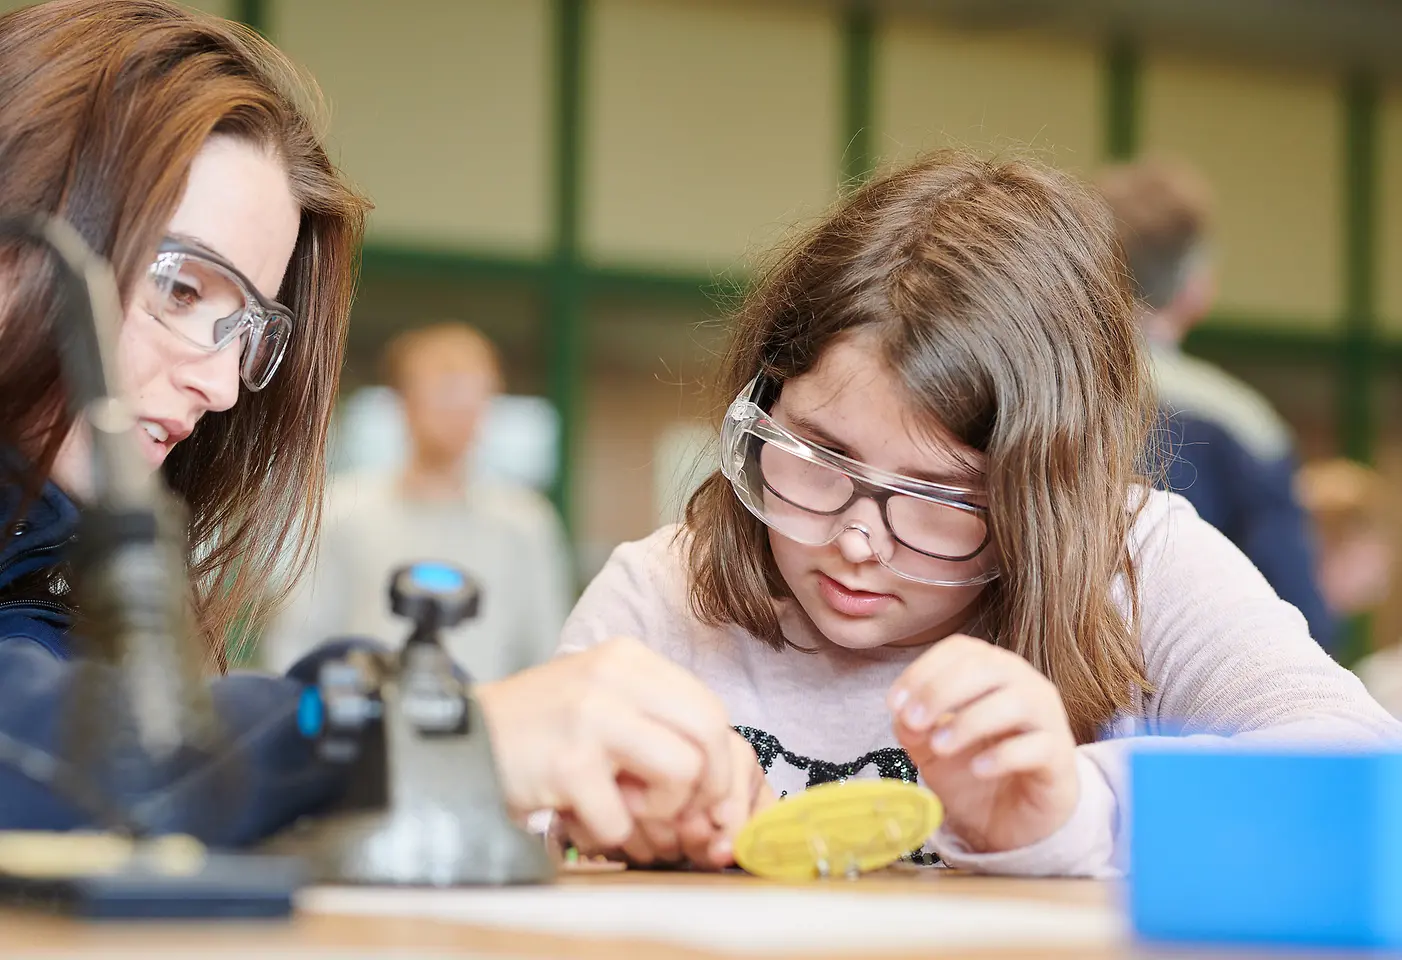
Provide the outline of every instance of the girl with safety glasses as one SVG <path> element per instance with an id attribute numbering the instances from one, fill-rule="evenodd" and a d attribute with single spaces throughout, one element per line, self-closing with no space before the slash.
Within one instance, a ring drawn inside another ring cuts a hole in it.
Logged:
<path id="1" fill-rule="evenodd" d="M 1398 727 L 1310 637 L 1304 622 L 1235 548 L 1174 495 L 1153 491 L 1143 458 L 1155 409 L 1135 318 L 1104 205 L 1070 177 L 1032 164 L 941 153 L 863 186 L 777 260 L 741 307 L 719 377 L 726 407 L 719 430 L 719 467 L 690 498 L 684 523 L 620 548 L 583 596 L 564 630 L 563 651 L 578 651 L 615 636 L 634 636 L 691 670 L 719 693 L 779 795 L 850 777 L 886 776 L 924 782 L 942 798 L 948 816 L 924 854 L 967 869 L 1034 874 L 1096 874 L 1120 865 L 1128 736 L 1189 732 L 1250 738 L 1301 734 L 1340 742 L 1394 736 Z M 642 862 L 685 855 L 684 835 L 671 822 L 647 821 L 616 852 Z M 586 848 L 609 849 L 581 828 L 575 831 Z"/>

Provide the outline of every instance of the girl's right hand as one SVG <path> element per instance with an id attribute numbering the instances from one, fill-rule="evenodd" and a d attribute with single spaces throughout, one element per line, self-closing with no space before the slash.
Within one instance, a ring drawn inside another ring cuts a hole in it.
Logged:
<path id="1" fill-rule="evenodd" d="M 711 814 L 693 805 L 674 819 L 637 818 L 634 833 L 621 845 L 602 842 L 573 817 L 565 816 L 563 825 L 566 836 L 584 855 L 598 855 L 642 865 L 684 862 L 703 869 L 722 869 L 734 863 L 734 840 L 739 830 L 751 816 L 774 802 L 775 798 L 751 745 L 737 733 L 731 733 L 733 779 L 728 797 Z M 632 783 L 624 783 L 625 799 L 636 789 Z"/>
<path id="2" fill-rule="evenodd" d="M 690 673 L 631 639 L 619 638 L 476 688 L 474 693 L 486 717 L 501 784 L 508 806 L 518 814 L 549 808 L 566 815 L 606 849 L 620 848 L 633 837 L 638 823 L 678 823 L 686 812 L 697 812 L 734 835 L 739 815 L 734 799 L 737 767 L 744 768 L 725 709 L 718 698 Z M 758 769 L 752 750 L 747 762 Z"/>

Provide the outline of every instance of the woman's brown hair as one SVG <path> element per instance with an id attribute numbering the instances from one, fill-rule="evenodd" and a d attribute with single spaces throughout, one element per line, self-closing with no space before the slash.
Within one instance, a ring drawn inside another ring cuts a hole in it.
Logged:
<path id="1" fill-rule="evenodd" d="M 216 662 L 223 663 L 223 637 L 235 620 L 278 598 L 268 587 L 291 558 L 294 572 L 305 566 L 318 522 L 323 484 L 325 442 L 340 366 L 368 202 L 348 185 L 328 159 L 314 116 L 316 90 L 275 47 L 247 28 L 161 0 L 57 0 L 0 16 L 0 214 L 57 213 L 74 225 L 94 249 L 112 261 L 124 297 L 146 270 L 183 193 L 193 159 L 211 135 L 233 135 L 268 150 L 283 163 L 302 217 L 297 241 L 278 299 L 294 309 L 298 321 L 280 369 L 266 390 L 242 393 L 234 408 L 202 417 L 192 435 L 173 449 L 164 466 L 165 480 L 189 505 L 192 577 L 199 614 Z M 71 424 L 53 341 L 54 301 L 45 291 L 46 276 L 28 271 L 5 293 L 10 306 L 0 336 L 0 417 L 5 441 L 27 452 L 35 475 L 46 477 Z"/>
<path id="2" fill-rule="evenodd" d="M 986 493 L 1001 576 L 986 589 L 981 621 L 989 639 L 1019 654 L 1056 683 L 1077 738 L 1086 743 L 1147 684 L 1139 645 L 1136 574 L 1128 543 L 1155 406 L 1128 285 L 1119 263 L 1113 222 L 1102 200 L 1067 175 L 1026 162 L 991 162 L 943 151 L 858 189 L 778 259 L 741 306 L 718 383 L 723 399 L 734 398 L 757 373 L 780 384 L 809 372 L 836 339 L 860 332 L 879 352 L 916 412 L 986 457 Z M 785 646 L 773 599 L 791 596 L 773 561 L 765 528 L 742 506 L 718 471 L 691 497 L 687 515 L 692 607 L 709 624 L 734 623 L 778 649 Z M 1128 619 L 1116 603 L 1120 589 L 1129 600 Z"/>

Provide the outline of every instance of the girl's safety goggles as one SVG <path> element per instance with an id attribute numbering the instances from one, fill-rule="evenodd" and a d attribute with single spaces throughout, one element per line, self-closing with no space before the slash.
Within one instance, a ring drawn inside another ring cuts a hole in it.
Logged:
<path id="1" fill-rule="evenodd" d="M 729 406 L 721 432 L 721 470 L 746 508 L 766 525 L 787 538 L 809 546 L 827 545 L 849 530 L 865 535 L 878 561 L 902 578 L 931 585 L 964 586 L 989 582 L 998 576 L 998 570 L 971 564 L 992 541 L 987 508 L 974 501 L 974 490 L 889 473 L 810 443 L 776 423 L 755 400 L 762 381 L 756 377 Z"/>

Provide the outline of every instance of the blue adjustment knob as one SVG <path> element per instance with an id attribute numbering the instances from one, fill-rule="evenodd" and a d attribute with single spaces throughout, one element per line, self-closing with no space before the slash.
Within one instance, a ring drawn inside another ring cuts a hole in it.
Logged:
<path id="1" fill-rule="evenodd" d="M 461 570 L 449 563 L 422 561 L 400 568 L 391 576 L 390 591 L 391 610 L 397 615 L 411 619 L 419 630 L 433 631 L 451 627 L 478 614 L 479 592 L 476 584 Z"/>
<path id="2" fill-rule="evenodd" d="M 324 727 L 325 715 L 324 704 L 319 690 L 314 687 L 308 687 L 303 690 L 298 704 L 297 715 L 297 723 L 299 731 L 307 738 L 314 738 L 320 735 Z"/>
<path id="3" fill-rule="evenodd" d="M 412 585 L 422 590 L 439 594 L 454 593 L 463 589 L 466 585 L 466 577 L 462 572 L 447 564 L 430 562 L 415 563 L 407 569 Z"/>

